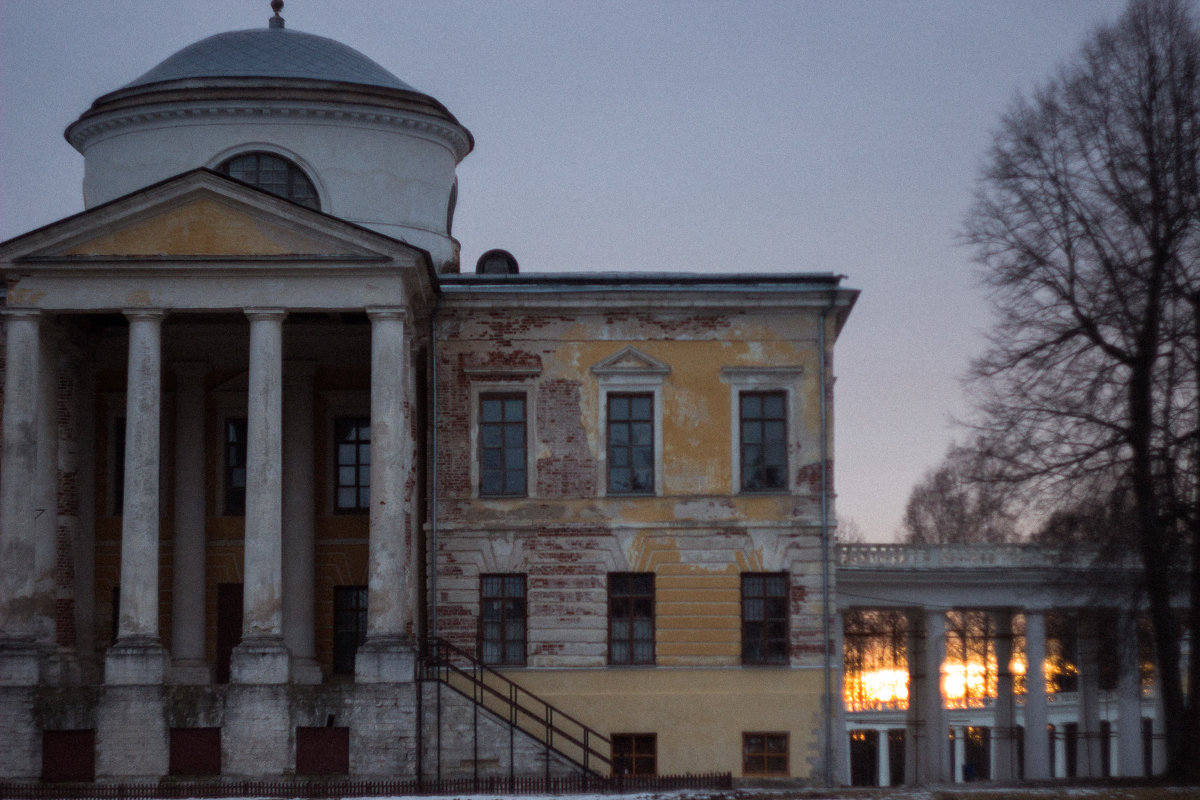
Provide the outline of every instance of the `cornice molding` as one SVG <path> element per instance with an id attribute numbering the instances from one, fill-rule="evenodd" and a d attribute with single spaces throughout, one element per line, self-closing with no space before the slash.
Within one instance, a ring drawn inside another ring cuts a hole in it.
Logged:
<path id="1" fill-rule="evenodd" d="M 259 102 L 240 104 L 235 101 L 226 101 L 219 104 L 202 104 L 183 101 L 169 108 L 133 109 L 101 113 L 69 130 L 68 137 L 72 145 L 81 150 L 93 140 L 142 125 L 187 120 L 212 120 L 247 119 L 334 121 L 401 129 L 411 134 L 443 144 L 454 153 L 456 160 L 464 158 L 471 150 L 471 142 L 463 129 L 420 114 L 339 106 L 270 105 Z"/>

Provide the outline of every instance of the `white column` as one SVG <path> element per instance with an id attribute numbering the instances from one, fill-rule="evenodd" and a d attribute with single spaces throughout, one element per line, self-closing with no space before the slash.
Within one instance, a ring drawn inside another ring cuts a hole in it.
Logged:
<path id="1" fill-rule="evenodd" d="M 243 640 L 234 650 L 231 662 L 231 678 L 234 683 L 277 684 L 286 683 L 290 676 L 289 656 L 283 639 L 282 542 L 282 325 L 285 313 L 282 309 L 246 309 L 250 324 L 247 442 L 247 479 L 245 529 Z"/>
<path id="2" fill-rule="evenodd" d="M 877 752 L 877 764 L 878 768 L 877 773 L 877 784 L 881 787 L 887 787 L 891 785 L 888 739 L 888 730 L 884 728 L 876 730 Z"/>
<path id="3" fill-rule="evenodd" d="M 211 669 L 205 659 L 206 516 L 205 511 L 205 365 L 200 363 L 181 363 L 174 366 L 176 381 L 175 401 L 174 532 L 172 614 L 172 683 L 205 684 L 211 682 Z"/>
<path id="4" fill-rule="evenodd" d="M 122 519 L 120 605 L 117 642 L 107 654 L 105 681 L 111 684 L 142 684 L 163 682 L 166 655 L 159 641 L 159 495 L 161 383 L 161 324 L 164 313 L 158 309 L 135 309 L 124 312 L 129 321 L 129 349 L 126 397 L 126 441 Z"/>
<path id="5" fill-rule="evenodd" d="M 966 757 L 965 750 L 967 731 L 966 726 L 954 726 L 954 752 L 953 763 L 950 765 L 953 772 L 952 778 L 952 782 L 959 783 L 964 782 L 964 772 L 963 768 L 966 762 Z"/>
<path id="6" fill-rule="evenodd" d="M 410 562 L 412 541 L 406 518 L 410 511 L 408 487 L 413 471 L 413 453 L 407 388 L 407 345 L 405 333 L 406 312 L 400 308 L 367 308 L 372 328 L 371 424 L 371 486 L 369 550 L 368 622 L 367 639 L 356 656 L 356 679 L 363 682 L 410 681 L 414 678 L 415 652 L 405 627 L 412 621 L 411 584 L 413 566 Z"/>
<path id="7" fill-rule="evenodd" d="M 947 744 L 948 718 L 942 694 L 942 666 L 945 659 L 945 611 L 938 610 L 925 612 L 926 647 L 925 652 L 925 673 L 929 684 L 923 698 L 923 715 L 926 721 L 927 743 L 924 753 L 925 765 L 922 782 L 927 783 L 945 782 L 950 776 L 949 754 Z"/>
<path id="8" fill-rule="evenodd" d="M 1017 749 L 1014 686 L 1011 664 L 1013 653 L 1013 637 L 1012 614 L 1009 610 L 993 612 L 995 636 L 995 649 L 998 673 L 997 678 L 997 695 L 991 736 L 993 754 L 991 779 L 1010 782 L 1017 777 Z"/>
<path id="9" fill-rule="evenodd" d="M 40 364 L 40 313 L 32 309 L 6 309 L 4 313 L 6 336 L 6 366 L 2 420 L 3 447 L 0 451 L 0 685 L 35 685 L 40 679 L 41 661 L 34 647 L 36 633 L 32 602 L 35 590 L 34 572 L 28 567 L 34 563 L 36 522 L 35 481 L 38 451 L 37 434 L 37 411 Z"/>
<path id="10" fill-rule="evenodd" d="M 1136 615 L 1127 613 L 1122 616 L 1122 627 L 1117 654 L 1119 666 L 1117 687 L 1118 701 L 1117 742 L 1117 775 L 1123 777 L 1142 777 L 1144 773 L 1141 728 L 1141 693 L 1138 644 L 1138 627 Z"/>
<path id="11" fill-rule="evenodd" d="M 292 657 L 292 678 L 294 682 L 309 684 L 320 683 L 323 676 L 315 658 L 314 592 L 314 459 L 313 362 L 286 362 L 284 371 L 283 474 L 283 535 L 287 557 L 284 561 L 284 638 Z"/>
<path id="12" fill-rule="evenodd" d="M 27 566 L 34 571 L 34 625 L 37 642 L 49 653 L 57 649 L 55 570 L 57 559 L 58 525 L 58 431 L 57 374 L 58 351 L 56 335 L 51 326 L 42 324 L 39 339 L 38 409 L 37 452 L 37 469 L 35 477 L 35 562 Z"/>
<path id="13" fill-rule="evenodd" d="M 1052 777 L 1052 766 L 1049 760 L 1049 749 L 1046 687 L 1044 669 L 1046 653 L 1045 628 L 1045 616 L 1042 611 L 1025 610 L 1026 669 L 1025 683 L 1026 687 L 1024 710 L 1024 730 L 1025 776 L 1026 780 L 1045 780 Z"/>
<path id="14" fill-rule="evenodd" d="M 1079 644 L 1079 728 L 1078 777 L 1102 777 L 1100 724 L 1100 706 L 1098 619 L 1094 613 L 1088 612 L 1080 615 L 1078 628 Z"/>

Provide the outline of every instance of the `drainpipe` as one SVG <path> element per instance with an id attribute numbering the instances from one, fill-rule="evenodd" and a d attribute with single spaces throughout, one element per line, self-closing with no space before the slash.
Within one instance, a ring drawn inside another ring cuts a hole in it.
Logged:
<path id="1" fill-rule="evenodd" d="M 439 637 L 438 617 L 438 488 L 438 375 L 437 324 L 442 295 L 439 290 L 430 319 L 430 349 L 431 357 L 430 378 L 432 390 L 430 419 L 432 432 L 430 445 L 432 450 L 430 485 L 430 549 L 426 559 L 429 563 L 430 599 L 430 636 L 434 641 Z"/>
<path id="2" fill-rule="evenodd" d="M 834 705 L 832 670 L 830 605 L 831 601 L 830 570 L 829 502 L 828 479 L 828 452 L 829 448 L 827 399 L 826 332 L 827 315 L 835 306 L 836 294 L 831 292 L 828 306 L 820 309 L 818 334 L 820 399 L 820 442 L 821 520 L 822 580 L 824 655 L 823 673 L 824 677 L 825 713 L 824 761 L 825 783 L 827 787 L 833 787 L 833 727 Z"/>

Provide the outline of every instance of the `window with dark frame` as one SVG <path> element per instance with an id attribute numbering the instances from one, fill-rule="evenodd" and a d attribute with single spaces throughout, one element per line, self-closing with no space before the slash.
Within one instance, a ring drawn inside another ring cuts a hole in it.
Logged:
<path id="1" fill-rule="evenodd" d="M 785 776 L 789 774 L 788 754 L 789 748 L 789 733 L 749 732 L 743 734 L 743 774 L 747 776 Z"/>
<path id="2" fill-rule="evenodd" d="M 247 418 L 226 418 L 224 438 L 224 516 L 241 516 L 245 514 L 247 475 Z"/>
<path id="3" fill-rule="evenodd" d="M 781 391 L 767 392 L 742 392 L 739 396 L 741 490 L 745 492 L 770 491 L 785 489 L 787 485 L 787 456 L 786 393 Z"/>
<path id="4" fill-rule="evenodd" d="M 655 491 L 654 436 L 654 399 L 652 394 L 609 393 L 607 397 L 607 485 L 609 494 L 651 494 Z"/>
<path id="5" fill-rule="evenodd" d="M 655 585 L 653 573 L 609 573 L 608 579 L 609 621 L 609 636 L 608 659 L 611 665 L 655 664 L 654 622 L 655 612 Z"/>
<path id="6" fill-rule="evenodd" d="M 364 586 L 335 586 L 334 591 L 334 629 L 333 652 L 333 673 L 341 675 L 353 675 L 355 670 L 355 658 L 358 647 L 366 639 L 368 603 L 368 589 Z"/>
<path id="7" fill-rule="evenodd" d="M 370 504 L 370 418 L 365 416 L 339 417 L 335 419 L 335 511 L 340 513 L 368 511 Z"/>
<path id="8" fill-rule="evenodd" d="M 315 210 L 320 210 L 319 199 L 313 183 L 299 166 L 289 160 L 275 154 L 266 152 L 250 152 L 230 158 L 218 166 L 216 171 L 275 195 Z"/>
<path id="9" fill-rule="evenodd" d="M 526 406 L 524 394 L 481 394 L 479 413 L 479 495 L 484 496 L 524 496 L 527 492 L 526 457 Z"/>
<path id="10" fill-rule="evenodd" d="M 480 576 L 480 606 L 479 639 L 480 660 L 487 664 L 510 666 L 518 666 L 526 664 L 526 595 L 525 576 L 521 574 L 485 574 Z"/>
<path id="11" fill-rule="evenodd" d="M 612 771 L 614 775 L 657 775 L 656 754 L 656 734 L 652 733 L 633 734 L 629 733 L 614 733 L 611 738 L 612 756 Z"/>
<path id="12" fill-rule="evenodd" d="M 786 664 L 788 660 L 788 634 L 789 628 L 788 597 L 788 577 L 786 573 L 743 573 L 741 583 L 742 642 L 742 661 L 746 664 Z"/>

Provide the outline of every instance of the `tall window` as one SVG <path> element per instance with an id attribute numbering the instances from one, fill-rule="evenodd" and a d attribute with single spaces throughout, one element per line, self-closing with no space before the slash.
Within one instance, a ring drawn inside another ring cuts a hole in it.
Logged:
<path id="1" fill-rule="evenodd" d="M 747 664 L 786 664 L 788 660 L 788 577 L 786 573 L 744 573 L 742 577 L 741 597 L 742 613 L 742 661 Z"/>
<path id="2" fill-rule="evenodd" d="M 526 603 L 525 576 L 518 574 L 481 574 L 480 621 L 479 628 L 481 660 L 486 663 L 500 665 L 524 665 L 526 660 Z"/>
<path id="3" fill-rule="evenodd" d="M 739 397 L 740 407 L 740 463 L 741 489 L 746 492 L 779 490 L 786 488 L 787 482 L 786 396 L 784 392 L 742 392 Z"/>
<path id="4" fill-rule="evenodd" d="M 335 586 L 334 591 L 334 635 L 333 670 L 335 674 L 354 674 L 355 657 L 358 646 L 365 640 L 367 627 L 367 608 L 368 592 L 366 586 Z"/>
<path id="5" fill-rule="evenodd" d="M 496 394 L 480 396 L 479 453 L 480 496 L 522 496 L 526 494 L 526 410 L 524 394 Z"/>
<path id="6" fill-rule="evenodd" d="M 335 470 L 336 474 L 335 507 L 336 512 L 355 512 L 368 510 L 370 501 L 370 421 L 368 417 L 340 417 L 335 420 Z"/>
<path id="7" fill-rule="evenodd" d="M 607 394 L 607 445 L 608 491 L 613 494 L 645 494 L 654 492 L 654 421 L 653 394 Z"/>
<path id="8" fill-rule="evenodd" d="M 270 193 L 319 211 L 320 205 L 314 185 L 301 169 L 294 163 L 275 154 L 263 152 L 252 152 L 230 158 L 217 167 L 217 171 Z"/>
<path id="9" fill-rule="evenodd" d="M 650 573 L 610 573 L 608 577 L 609 617 L 609 663 L 619 665 L 654 664 L 654 620 L 655 608 L 654 575 Z"/>
<path id="10" fill-rule="evenodd" d="M 224 514 L 228 516 L 239 516 L 245 514 L 247 475 L 247 418 L 227 418 L 225 422 L 224 451 Z"/>
<path id="11" fill-rule="evenodd" d="M 656 775 L 656 733 L 628 734 L 614 733 L 612 737 L 612 771 L 614 775 Z"/>
<path id="12" fill-rule="evenodd" d="M 785 733 L 750 732 L 743 734 L 743 774 L 749 776 L 785 776 L 789 774 L 788 757 L 789 734 Z"/>

